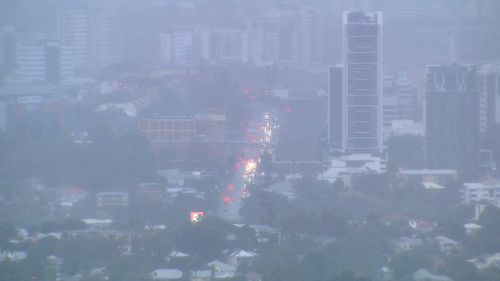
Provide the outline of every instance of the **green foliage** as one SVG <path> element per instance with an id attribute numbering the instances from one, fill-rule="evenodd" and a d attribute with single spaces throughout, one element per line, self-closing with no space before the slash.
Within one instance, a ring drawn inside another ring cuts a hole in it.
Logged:
<path id="1" fill-rule="evenodd" d="M 463 260 L 456 260 L 449 262 L 448 266 L 446 267 L 445 274 L 451 278 L 455 281 L 481 280 L 480 274 L 474 265 L 462 259 Z"/>
<path id="2" fill-rule="evenodd" d="M 48 221 L 44 223 L 40 226 L 39 231 L 43 233 L 58 232 L 64 231 L 77 230 L 86 229 L 87 225 L 82 221 L 77 219 L 68 218 L 60 222 L 56 221 Z"/>
<path id="3" fill-rule="evenodd" d="M 1 223 L 0 224 L 0 249 L 6 248 L 7 247 L 9 243 L 8 241 L 16 236 L 17 232 L 15 228 L 10 224 L 5 222 Z"/>
<path id="4" fill-rule="evenodd" d="M 315 280 L 314 277 L 310 278 L 310 279 L 306 277 L 301 269 L 301 264 L 297 254 L 290 250 L 292 249 L 282 247 L 277 249 L 268 249 L 271 251 L 264 251 L 254 267 L 263 275 L 263 279 L 267 281 L 276 281 L 287 280 L 291 281 L 310 280 Z"/>
<path id="5" fill-rule="evenodd" d="M 480 216 L 479 220 L 479 224 L 483 226 L 487 230 L 499 235 L 500 235 L 500 209 L 492 206 L 487 206 L 483 212 Z"/>
<path id="6" fill-rule="evenodd" d="M 215 221 L 208 219 L 206 219 L 194 225 L 187 222 L 180 225 L 174 232 L 172 237 L 175 244 L 180 251 L 184 252 L 208 262 L 212 260 L 223 258 L 221 250 L 227 248 L 228 244 L 226 238 L 228 234 L 222 227 L 218 227 L 218 223 L 214 223 Z"/>
<path id="7" fill-rule="evenodd" d="M 111 185 L 121 185 L 140 182 L 152 177 L 155 165 L 150 144 L 146 137 L 137 131 L 131 131 L 118 136 L 113 133 L 110 119 L 114 116 L 99 116 L 102 118 L 94 121 L 89 131 L 89 138 L 93 140 L 91 144 L 83 144 L 73 143 L 68 133 L 55 125 L 47 124 L 40 121 L 30 121 L 18 125 L 16 129 L 0 133 L 0 178 L 10 185 L 32 177 L 39 177 L 46 183 L 54 185 L 67 184 L 77 184 L 99 188 Z"/>
<path id="8" fill-rule="evenodd" d="M 282 195 L 270 192 L 261 191 L 254 194 L 247 200 L 245 200 L 240 212 L 247 222 L 251 224 L 260 224 L 277 225 L 279 220 L 280 216 L 284 210 L 288 210 L 289 204 L 286 197 Z"/>
<path id="9" fill-rule="evenodd" d="M 109 281 L 143 281 L 148 280 L 147 275 L 140 273 L 145 270 L 141 267 L 141 262 L 133 257 L 121 257 L 112 260 L 110 264 L 105 268 L 110 278 Z"/>
<path id="10" fill-rule="evenodd" d="M 433 264 L 432 264 L 435 257 L 439 257 L 440 253 L 433 246 L 424 245 L 398 254 L 391 259 L 390 264 L 390 268 L 394 270 L 396 280 L 406 280 L 416 271 L 421 268 L 432 268 Z"/>
<path id="11" fill-rule="evenodd" d="M 327 280 L 330 281 L 368 281 L 371 279 L 364 277 L 355 275 L 353 272 L 349 271 L 344 271 L 329 279 Z"/>

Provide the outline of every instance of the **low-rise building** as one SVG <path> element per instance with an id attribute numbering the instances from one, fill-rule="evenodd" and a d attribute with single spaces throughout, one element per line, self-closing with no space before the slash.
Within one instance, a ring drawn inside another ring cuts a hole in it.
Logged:
<path id="1" fill-rule="evenodd" d="M 208 263 L 208 265 L 212 270 L 214 270 L 215 279 L 223 279 L 232 278 L 235 276 L 237 268 L 236 267 L 217 260 Z"/>
<path id="2" fill-rule="evenodd" d="M 27 253 L 23 251 L 15 251 L 11 252 L 3 251 L 5 252 L 0 252 L 0 262 L 2 262 L 6 260 L 8 260 L 16 262 L 20 261 L 24 259 L 28 256 L 28 253 Z"/>
<path id="3" fill-rule="evenodd" d="M 407 170 L 403 170 L 399 171 L 398 176 L 401 179 L 406 181 L 421 182 L 440 184 L 445 183 L 449 181 L 456 180 L 458 177 L 458 173 L 456 170 L 444 169 L 409 169 Z"/>
<path id="4" fill-rule="evenodd" d="M 154 280 L 164 281 L 173 280 L 182 280 L 183 276 L 183 272 L 177 269 L 157 269 L 150 273 L 150 277 Z"/>
<path id="5" fill-rule="evenodd" d="M 420 269 L 413 274 L 413 279 L 416 281 L 453 281 L 451 278 L 443 275 L 437 275 L 433 274 L 427 270 L 425 269 Z"/>
<path id="6" fill-rule="evenodd" d="M 484 255 L 468 260 L 471 263 L 479 270 L 482 270 L 492 266 L 496 267 L 500 267 L 500 253 L 495 253 L 497 254 Z"/>
<path id="7" fill-rule="evenodd" d="M 466 223 L 468 224 L 464 224 L 465 231 L 466 235 L 472 236 L 476 234 L 479 230 L 483 228 L 482 226 L 474 223 Z"/>
<path id="8" fill-rule="evenodd" d="M 462 203 L 467 205 L 477 203 L 487 203 L 496 207 L 500 207 L 500 182 L 495 183 L 491 182 L 489 183 L 465 183 L 463 188 L 461 194 Z"/>
<path id="9" fill-rule="evenodd" d="M 354 175 L 371 174 L 375 174 L 384 173 L 386 170 L 386 160 L 369 154 L 351 154 L 332 158 L 330 164 L 329 168 L 318 176 L 318 180 L 326 180 L 333 183 L 338 179 L 342 179 L 346 183 L 350 182 L 350 177 Z"/>
<path id="10" fill-rule="evenodd" d="M 241 250 L 237 250 L 229 255 L 228 259 L 228 263 L 231 265 L 239 266 L 243 264 L 250 264 L 258 257 L 257 253 L 250 251 Z"/>
<path id="11" fill-rule="evenodd" d="M 212 271 L 210 270 L 198 270 L 196 271 L 191 271 L 191 281 L 211 281 L 212 279 Z"/>
<path id="12" fill-rule="evenodd" d="M 445 236 L 438 236 L 433 239 L 434 241 L 438 246 L 440 251 L 445 254 L 450 254 L 457 250 L 461 247 L 460 243 L 456 241 Z"/>
<path id="13" fill-rule="evenodd" d="M 399 239 L 393 242 L 394 247 L 395 245 L 395 250 L 398 252 L 402 252 L 410 250 L 416 247 L 422 246 L 424 244 L 423 243 L 422 239 L 418 238 L 408 237 L 400 237 Z"/>
<path id="14" fill-rule="evenodd" d="M 129 196 L 128 192 L 101 192 L 96 195 L 97 202 L 97 206 L 100 207 L 128 207 L 129 203 Z"/>

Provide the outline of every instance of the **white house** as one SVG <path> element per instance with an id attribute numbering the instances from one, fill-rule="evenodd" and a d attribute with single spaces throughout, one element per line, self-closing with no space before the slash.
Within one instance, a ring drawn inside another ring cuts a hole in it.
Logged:
<path id="1" fill-rule="evenodd" d="M 228 258 L 228 262 L 229 264 L 234 266 L 238 266 L 242 264 L 248 264 L 253 262 L 258 255 L 255 252 L 242 250 L 238 250 L 232 253 L 231 253 L 229 257 Z"/>
<path id="2" fill-rule="evenodd" d="M 183 276 L 183 272 L 177 269 L 157 269 L 150 273 L 150 277 L 154 280 L 166 280 L 164 281 L 171 280 L 181 280 Z"/>
<path id="3" fill-rule="evenodd" d="M 446 276 L 440 275 L 435 275 L 425 269 L 420 269 L 413 274 L 413 279 L 416 281 L 453 281 L 452 279 Z"/>

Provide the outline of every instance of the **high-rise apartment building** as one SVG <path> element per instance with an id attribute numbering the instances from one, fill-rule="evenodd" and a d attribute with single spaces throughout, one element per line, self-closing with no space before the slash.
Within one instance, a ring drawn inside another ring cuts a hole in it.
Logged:
<path id="1" fill-rule="evenodd" d="M 16 76 L 19 81 L 28 82 L 44 82 L 57 83 L 63 80 L 74 77 L 74 55 L 72 47 L 61 45 L 56 41 L 46 39 L 42 34 L 31 37 L 25 38 L 17 49 L 17 63 Z"/>
<path id="2" fill-rule="evenodd" d="M 17 56 L 16 54 L 18 42 L 18 36 L 13 26 L 4 26 L 0 31 L 0 68 L 2 68 L 9 72 L 15 69 L 17 64 L 16 60 Z"/>
<path id="3" fill-rule="evenodd" d="M 343 17 L 343 110 L 343 137 L 342 150 L 349 153 L 379 153 L 382 145 L 381 129 L 382 125 L 381 106 L 381 83 L 382 61 L 382 12 L 365 13 L 359 12 L 344 12 Z"/>
<path id="4" fill-rule="evenodd" d="M 301 63 L 306 64 L 318 64 L 323 62 L 324 44 L 324 32 L 325 22 L 323 10 L 319 7 L 302 7 L 298 12 L 299 24 L 298 29 L 299 37 L 300 59 Z"/>
<path id="5" fill-rule="evenodd" d="M 342 66 L 333 66 L 329 68 L 328 77 L 328 143 L 331 148 L 337 150 L 342 150 L 343 134 L 343 70 Z"/>
<path id="6" fill-rule="evenodd" d="M 483 132 L 488 129 L 500 125 L 500 64 L 489 64 L 481 67 L 478 74 L 478 79 L 480 95 L 480 112 L 479 110 L 480 118 L 479 120 L 480 124 L 480 131 Z"/>
<path id="7" fill-rule="evenodd" d="M 191 66 L 203 60 L 208 61 L 210 58 L 210 32 L 208 27 L 198 26 L 178 26 L 166 30 L 160 34 L 160 62 L 165 65 L 172 66 L 180 66 L 182 67 Z"/>
<path id="8" fill-rule="evenodd" d="M 391 127 L 392 121 L 399 120 L 406 120 L 419 121 L 417 89 L 409 81 L 405 72 L 401 72 L 394 76 L 387 76 L 383 78 L 382 101 L 382 109 L 383 129 L 390 129 Z"/>
<path id="9" fill-rule="evenodd" d="M 432 169 L 454 169 L 462 172 L 465 178 L 475 177 L 477 172 L 479 155 L 479 98 L 476 66 L 453 65 L 429 66 L 426 78 L 425 117 L 426 123 L 426 152 L 427 166 Z"/>
<path id="10" fill-rule="evenodd" d="M 120 2 L 115 0 L 103 1 L 89 0 L 91 1 L 74 0 L 76 1 L 63 1 L 57 13 L 57 24 L 59 37 L 63 45 L 73 45 L 77 67 L 85 68 L 104 67 L 121 62 L 123 49 L 122 44 L 123 36 L 122 32 L 121 17 L 122 8 Z"/>

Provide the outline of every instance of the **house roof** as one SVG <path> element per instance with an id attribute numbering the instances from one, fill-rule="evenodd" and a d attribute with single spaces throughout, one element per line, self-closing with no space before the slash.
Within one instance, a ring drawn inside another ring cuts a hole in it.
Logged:
<path id="1" fill-rule="evenodd" d="M 230 265 L 225 263 L 218 260 L 214 260 L 214 261 L 208 263 L 209 268 L 210 267 L 213 267 L 216 271 L 221 273 L 224 272 L 232 272 L 236 271 L 236 267 Z"/>
<path id="2" fill-rule="evenodd" d="M 152 272 L 151 275 L 153 278 L 154 279 L 179 279 L 183 277 L 183 272 L 177 269 L 157 269 Z"/>
<path id="3" fill-rule="evenodd" d="M 231 256 L 240 258 L 243 257 L 256 257 L 257 255 L 257 253 L 250 251 L 240 250 L 232 253 Z"/>
<path id="4" fill-rule="evenodd" d="M 400 174 L 405 175 L 450 175 L 454 176 L 458 174 L 456 170 L 444 169 L 438 170 L 440 169 L 416 169 L 414 170 L 403 170 L 399 172 Z"/>
<path id="5" fill-rule="evenodd" d="M 425 269 L 420 269 L 413 274 L 413 278 L 418 281 L 420 280 L 439 281 L 453 281 L 452 279 L 446 276 L 439 275 L 435 275 Z"/>
<path id="6" fill-rule="evenodd" d="M 12 252 L 0 252 L 0 261 L 3 261 L 7 259 L 10 260 L 15 261 L 19 261 L 24 259 L 28 256 L 27 252 L 21 251 L 16 251 Z"/>
<path id="7" fill-rule="evenodd" d="M 464 224 L 464 228 L 467 230 L 477 230 L 483 228 L 481 225 L 473 223 L 466 223 L 468 224 Z"/>
<path id="8" fill-rule="evenodd" d="M 178 251 L 173 251 L 169 253 L 169 256 L 172 257 L 188 257 L 191 255 Z"/>
<path id="9" fill-rule="evenodd" d="M 444 244 L 452 244 L 457 245 L 460 243 L 456 241 L 449 238 L 445 236 L 436 236 L 435 239 L 438 242 Z"/>
<path id="10" fill-rule="evenodd" d="M 210 278 L 212 273 L 210 270 L 200 270 L 196 271 L 192 271 L 191 274 L 193 277 L 202 278 Z"/>
<path id="11" fill-rule="evenodd" d="M 445 187 L 441 185 L 431 182 L 428 182 L 426 181 L 421 183 L 423 184 L 423 185 L 425 189 L 430 190 L 440 190 L 445 189 Z"/>

